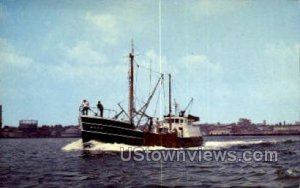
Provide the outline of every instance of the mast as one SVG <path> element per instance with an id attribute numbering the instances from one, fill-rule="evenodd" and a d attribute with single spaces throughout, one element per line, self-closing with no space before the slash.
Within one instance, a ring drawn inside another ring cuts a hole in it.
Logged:
<path id="1" fill-rule="evenodd" d="M 130 63 L 129 80 L 129 111 L 128 109 L 129 119 L 130 123 L 133 124 L 133 117 L 134 101 L 134 50 L 133 41 L 132 39 L 131 46 L 131 52 L 129 54 Z"/>
<path id="2" fill-rule="evenodd" d="M 172 123 L 171 118 L 172 108 L 171 104 L 172 106 L 171 101 L 171 74 L 169 74 L 169 129 L 171 132 L 172 128 Z"/>

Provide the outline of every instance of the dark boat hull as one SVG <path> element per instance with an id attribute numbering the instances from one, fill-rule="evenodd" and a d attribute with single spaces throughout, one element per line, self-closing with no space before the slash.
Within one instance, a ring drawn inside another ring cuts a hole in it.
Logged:
<path id="1" fill-rule="evenodd" d="M 171 148 L 192 147 L 201 146 L 203 142 L 202 137 L 192 137 L 186 138 L 178 137 L 175 133 L 171 133 L 159 134 L 148 132 L 143 132 L 134 128 L 135 127 L 128 122 L 125 122 L 111 119 L 107 119 L 98 117 L 97 118 L 93 117 L 83 116 L 81 117 L 82 129 L 81 133 L 83 142 L 87 142 L 91 140 L 96 140 L 101 142 L 110 143 L 122 143 L 130 145 L 141 146 L 161 146 Z"/>

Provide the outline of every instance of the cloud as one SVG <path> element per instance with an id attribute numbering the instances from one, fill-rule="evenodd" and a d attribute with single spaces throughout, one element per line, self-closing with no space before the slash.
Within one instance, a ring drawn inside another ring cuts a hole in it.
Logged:
<path id="1" fill-rule="evenodd" d="M 165 67 L 163 66 L 167 66 L 168 63 L 166 58 L 165 56 L 161 56 L 154 51 L 156 50 L 149 50 L 145 53 L 146 59 L 145 57 L 146 64 L 148 61 L 148 63 L 152 62 L 150 63 L 156 67 L 152 67 L 155 68 L 153 69 L 159 71 L 160 69 L 161 68 L 162 68 L 162 72 Z M 161 67 L 160 65 L 161 63 Z"/>
<path id="2" fill-rule="evenodd" d="M 102 53 L 98 52 L 92 48 L 90 44 L 86 41 L 79 41 L 81 42 L 77 42 L 77 43 L 74 47 L 66 49 L 68 58 L 73 62 L 78 64 L 93 65 L 102 64 L 106 62 L 107 61 L 106 57 Z"/>
<path id="3" fill-rule="evenodd" d="M 172 81 L 173 97 L 181 103 L 185 103 L 192 97 L 198 100 L 200 98 L 205 98 L 213 97 L 224 101 L 224 97 L 228 97 L 231 92 L 224 86 L 222 86 L 223 70 L 222 66 L 217 63 L 212 63 L 206 55 L 200 54 L 190 54 L 178 59 L 169 59 L 164 56 L 161 57 L 161 61 L 162 71 L 165 75 L 165 85 L 168 80 L 167 74 L 171 73 L 172 77 Z M 159 72 L 160 64 L 159 65 L 160 58 L 158 53 L 154 50 L 150 50 L 145 53 L 145 56 L 137 56 L 138 61 L 145 67 L 149 67 L 150 61 L 152 71 Z M 149 72 L 150 71 L 146 70 L 145 74 L 139 74 L 139 80 L 144 75 L 144 79 L 142 83 L 139 87 L 147 87 L 149 82 Z M 152 82 L 151 80 L 153 86 L 157 77 L 160 75 L 152 74 L 151 76 Z M 205 93 L 209 93 L 209 97 L 207 97 Z M 215 89 L 216 86 L 219 89 Z"/>
<path id="4" fill-rule="evenodd" d="M 127 65 L 129 64 L 119 62 L 119 59 L 115 60 L 112 58 L 108 58 L 106 54 L 101 50 L 99 50 L 95 47 L 88 41 L 78 41 L 74 46 L 68 47 L 64 46 L 62 49 L 64 56 L 62 56 L 60 62 L 53 64 L 49 64 L 43 63 L 44 68 L 54 77 L 58 76 L 62 79 L 69 80 L 74 80 L 86 83 L 87 81 L 100 80 L 107 80 L 105 79 L 113 80 L 118 77 L 114 76 L 113 78 L 112 75 L 118 75 L 122 74 L 126 75 L 127 71 Z"/>
<path id="5" fill-rule="evenodd" d="M 217 74 L 222 73 L 222 69 L 220 65 L 218 64 L 214 64 L 209 61 L 207 57 L 208 56 L 197 54 L 199 55 L 186 55 L 182 60 L 183 64 L 185 62 L 188 68 L 188 69 L 192 70 L 203 71 L 207 71 L 212 73 L 213 74 Z"/>
<path id="6" fill-rule="evenodd" d="M 171 73 L 175 75 L 177 74 L 181 76 L 183 72 L 187 72 L 190 74 L 195 74 L 193 73 L 200 74 L 205 72 L 209 72 L 210 74 L 215 76 L 223 74 L 223 70 L 220 64 L 210 62 L 207 56 L 200 54 L 193 54 L 187 55 L 179 59 L 175 60 L 168 59 L 164 56 L 160 57 L 158 53 L 153 50 L 148 50 L 145 54 L 145 58 L 141 61 L 145 66 L 149 67 L 149 63 L 151 62 L 153 71 L 154 70 L 159 71 L 160 65 L 159 61 L 160 62 L 161 60 L 162 71 L 166 73 Z"/>
<path id="7" fill-rule="evenodd" d="M 190 76 L 188 77 L 198 78 L 201 80 L 206 81 L 210 81 L 208 82 L 220 80 L 223 74 L 223 69 L 221 65 L 217 63 L 213 63 L 209 60 L 207 56 L 200 54 L 189 54 L 180 59 L 179 58 L 178 67 L 179 65 L 178 70 L 183 71 L 184 71 Z"/>
<path id="8" fill-rule="evenodd" d="M 108 61 L 106 55 L 101 52 L 96 50 L 89 42 L 85 41 L 78 41 L 74 46 L 70 47 L 63 46 L 61 49 L 63 56 L 60 56 L 60 60 L 54 63 L 50 63 L 45 59 L 39 61 L 35 61 L 31 58 L 24 55 L 17 51 L 12 44 L 9 43 L 6 39 L 0 38 L 0 71 L 1 75 L 7 75 L 10 77 L 17 74 L 24 79 L 24 78 L 28 79 L 32 77 L 43 77 L 46 75 L 51 77 L 51 79 L 59 77 L 61 81 L 66 80 L 72 80 L 83 79 L 92 80 L 107 77 L 112 73 L 119 74 L 120 72 L 125 73 L 127 69 L 126 64 L 114 64 Z"/>
<path id="9" fill-rule="evenodd" d="M 117 43 L 119 35 L 119 30 L 117 24 L 117 20 L 115 16 L 111 14 L 107 14 L 95 15 L 88 13 L 84 16 L 84 20 L 85 20 L 94 25 L 98 29 L 100 30 L 102 35 L 103 35 L 103 40 L 108 43 L 111 44 Z"/>
<path id="10" fill-rule="evenodd" d="M 2 38 L 0 38 L 0 56 L 1 58 L 0 63 L 1 71 L 4 71 L 5 69 L 18 68 L 27 68 L 31 65 L 33 64 L 33 60 L 30 58 L 20 54 L 17 51 L 6 39 Z"/>

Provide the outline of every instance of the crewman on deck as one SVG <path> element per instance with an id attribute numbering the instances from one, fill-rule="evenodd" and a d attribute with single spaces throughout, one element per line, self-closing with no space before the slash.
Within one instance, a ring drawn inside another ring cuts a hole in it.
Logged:
<path id="1" fill-rule="evenodd" d="M 153 120 L 152 116 L 149 120 L 149 132 L 152 132 L 153 124 Z"/>
<path id="2" fill-rule="evenodd" d="M 89 103 L 86 99 L 84 99 L 81 106 L 82 106 L 82 114 L 84 115 L 88 115 L 88 110 L 90 110 Z"/>
<path id="3" fill-rule="evenodd" d="M 103 112 L 104 108 L 100 101 L 98 101 L 97 108 L 99 111 L 99 116 L 102 117 L 103 117 Z"/>
<path id="4" fill-rule="evenodd" d="M 158 133 L 158 130 L 160 126 L 159 120 L 157 117 L 156 120 L 154 122 L 153 127 L 153 131 L 151 132 L 155 133 Z"/>

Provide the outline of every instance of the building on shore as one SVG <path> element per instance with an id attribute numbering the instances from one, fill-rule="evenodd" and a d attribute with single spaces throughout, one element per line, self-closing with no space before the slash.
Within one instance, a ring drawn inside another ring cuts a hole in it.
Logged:
<path id="1" fill-rule="evenodd" d="M 61 137 L 70 137 L 68 138 L 73 137 L 77 137 L 81 135 L 81 133 L 79 127 L 69 127 L 65 128 L 65 130 L 61 132 Z"/>
<path id="2" fill-rule="evenodd" d="M 228 126 L 216 126 L 214 129 L 210 130 L 208 134 L 211 135 L 231 135 L 232 133 L 232 127 Z"/>
<path id="3" fill-rule="evenodd" d="M 277 125 L 267 125 L 265 120 L 261 123 L 252 123 L 250 119 L 242 118 L 240 118 L 237 123 L 225 124 L 216 123 L 214 124 L 199 124 L 199 126 L 203 135 L 300 135 L 300 123 L 298 122 L 293 123 L 295 124 L 289 124 L 285 122 L 276 124 Z"/>
<path id="4" fill-rule="evenodd" d="M 19 123 L 19 130 L 26 132 L 36 132 L 38 128 L 38 120 L 20 120 Z"/>
<path id="5" fill-rule="evenodd" d="M 7 126 L 7 125 L 2 128 L 0 132 L 0 138 L 58 138 L 65 137 L 63 138 L 72 137 L 80 137 L 81 135 L 80 127 L 77 125 L 70 125 L 63 127 L 65 126 L 59 125 L 54 125 L 48 126 L 50 125 L 43 125 L 42 127 L 38 127 L 38 121 L 36 120 L 20 120 L 19 123 L 19 127 Z"/>

